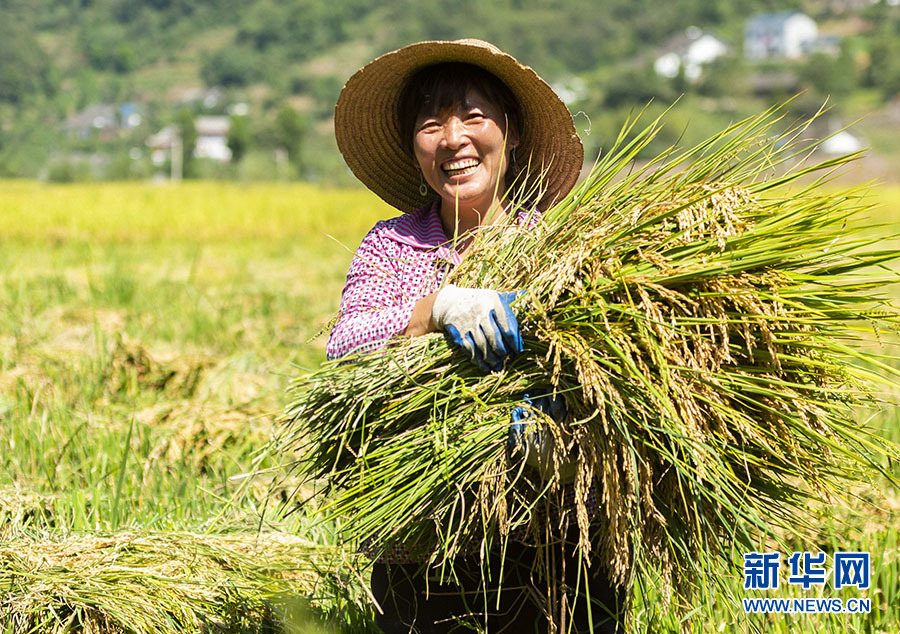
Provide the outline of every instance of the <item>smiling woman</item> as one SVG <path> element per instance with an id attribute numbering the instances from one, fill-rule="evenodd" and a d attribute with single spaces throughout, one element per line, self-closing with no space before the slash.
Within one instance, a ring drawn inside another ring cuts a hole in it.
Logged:
<path id="1" fill-rule="evenodd" d="M 352 171 L 367 187 L 405 214 L 376 224 L 356 251 L 343 292 L 340 313 L 327 344 L 330 359 L 382 349 L 398 338 L 442 331 L 484 372 L 502 372 L 508 360 L 524 350 L 513 306 L 517 289 L 460 288 L 443 282 L 449 271 L 459 263 L 479 227 L 504 222 L 514 231 L 529 231 L 541 222 L 541 211 L 572 189 L 582 166 L 583 150 L 567 108 L 547 84 L 530 69 L 488 43 L 476 40 L 421 42 L 379 57 L 354 75 L 342 91 L 335 110 L 335 129 L 339 148 Z M 545 614 L 556 613 L 534 598 L 560 595 L 575 631 L 612 632 L 618 623 L 622 596 L 599 565 L 581 571 L 574 561 L 574 545 L 561 538 L 549 553 L 519 542 L 453 561 L 451 576 L 425 564 L 432 553 L 411 552 L 406 546 L 373 537 L 364 548 L 375 557 L 371 591 L 380 608 L 376 621 L 385 632 L 441 632 L 457 630 L 462 620 L 491 632 L 542 632 L 552 630 Z M 549 557 L 564 573 L 553 578 L 538 571 Z M 584 596 L 568 596 L 566 590 L 578 587 Z"/>
<path id="2" fill-rule="evenodd" d="M 426 182 L 441 198 L 441 216 L 446 234 L 465 234 L 481 224 L 486 213 L 503 207 L 508 184 L 511 180 L 510 158 L 518 144 L 519 115 L 516 100 L 500 81 L 479 67 L 468 64 L 450 63 L 426 67 L 411 78 L 401 98 L 399 115 L 405 137 L 412 139 L 412 153 Z"/>

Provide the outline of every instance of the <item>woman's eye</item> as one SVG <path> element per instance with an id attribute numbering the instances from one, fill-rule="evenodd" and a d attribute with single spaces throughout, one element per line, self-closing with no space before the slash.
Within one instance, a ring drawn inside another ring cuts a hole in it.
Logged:
<path id="1" fill-rule="evenodd" d="M 471 111 L 467 114 L 466 119 L 470 121 L 479 121 L 484 119 L 484 114 L 480 111 Z"/>
<path id="2" fill-rule="evenodd" d="M 435 120 L 428 120 L 419 125 L 419 132 L 427 132 L 436 130 L 440 127 L 439 123 Z"/>

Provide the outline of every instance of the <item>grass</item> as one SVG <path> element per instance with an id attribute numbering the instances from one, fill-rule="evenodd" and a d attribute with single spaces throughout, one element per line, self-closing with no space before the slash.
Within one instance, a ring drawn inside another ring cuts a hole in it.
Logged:
<path id="1" fill-rule="evenodd" d="M 0 195 L 0 552 L 38 553 L 59 544 L 131 539 L 170 540 L 183 545 L 168 552 L 171 565 L 184 561 L 185 534 L 207 542 L 246 538 L 260 531 L 300 538 L 288 557 L 309 562 L 309 543 L 326 550 L 334 547 L 330 529 L 297 514 L 284 518 L 277 511 L 294 482 L 280 482 L 276 473 L 241 479 L 241 474 L 276 463 L 262 452 L 285 401 L 285 388 L 299 367 L 315 368 L 324 357 L 324 338 L 309 340 L 326 325 L 335 310 L 353 249 L 373 222 L 392 213 L 369 193 L 287 185 L 184 184 L 176 187 L 133 184 L 51 186 L 29 182 L 3 182 Z M 822 522 L 822 550 L 868 550 L 874 555 L 873 604 L 881 607 L 869 617 L 744 617 L 722 596 L 712 605 L 702 605 L 683 624 L 673 612 L 640 608 L 665 604 L 661 596 L 640 597 L 636 631 L 895 632 L 900 626 L 900 493 L 886 487 L 860 493 L 859 503 Z M 357 608 L 367 602 L 357 583 L 346 579 L 353 602 L 323 585 L 288 588 L 298 606 L 313 598 L 320 615 L 342 610 L 329 627 L 363 632 L 371 618 Z M 900 188 L 878 188 L 874 194 L 885 203 L 872 222 L 897 226 Z M 12 624 L 9 586 L 0 581 L 0 631 L 21 632 Z M 900 441 L 900 416 L 889 408 L 875 422 Z M 289 632 L 305 632 L 303 608 L 283 608 Z M 735 553 L 735 568 L 716 573 L 730 577 L 734 595 L 756 596 L 740 590 L 740 553 Z M 230 604 L 223 599 L 206 607 L 208 618 L 226 618 Z M 40 616 L 61 608 L 47 597 L 31 611 Z M 53 574 L 74 584 L 80 578 L 76 570 L 56 567 Z M 20 566 L 0 557 L 1 581 Z M 265 557 L 244 554 L 258 564 Z"/>
<path id="2" fill-rule="evenodd" d="M 329 320 L 352 254 L 327 234 L 351 247 L 385 209 L 358 192 L 332 192 L 300 186 L 251 188 L 201 183 L 168 188 L 140 185 L 56 186 L 11 181 L 2 188 L 0 211 L 0 451 L 0 540 L 8 544 L 35 543 L 135 531 L 157 535 L 189 531 L 204 535 L 254 535 L 259 529 L 300 536 L 327 547 L 327 532 L 307 529 L 301 516 L 282 520 L 274 509 L 293 483 L 277 483 L 277 474 L 248 478 L 235 477 L 272 464 L 263 452 L 283 403 L 283 392 L 294 365 L 313 366 L 324 356 L 324 340 L 309 341 Z"/>

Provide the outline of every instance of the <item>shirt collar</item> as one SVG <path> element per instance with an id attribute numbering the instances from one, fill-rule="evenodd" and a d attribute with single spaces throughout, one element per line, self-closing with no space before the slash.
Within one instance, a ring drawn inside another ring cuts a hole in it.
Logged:
<path id="1" fill-rule="evenodd" d="M 412 213 L 399 217 L 392 227 L 385 230 L 385 234 L 397 242 L 423 250 L 439 250 L 443 256 L 458 264 L 461 259 L 459 255 L 451 246 L 451 242 L 447 237 L 444 231 L 439 212 L 440 200 L 436 199 Z M 540 222 L 541 212 L 534 208 L 520 210 L 517 215 L 517 225 L 530 230 Z"/>
<path id="2" fill-rule="evenodd" d="M 398 242 L 420 249 L 430 250 L 445 245 L 448 241 L 442 226 L 438 209 L 439 201 L 435 200 L 416 211 L 398 218 L 391 228 L 386 230 L 385 234 Z"/>

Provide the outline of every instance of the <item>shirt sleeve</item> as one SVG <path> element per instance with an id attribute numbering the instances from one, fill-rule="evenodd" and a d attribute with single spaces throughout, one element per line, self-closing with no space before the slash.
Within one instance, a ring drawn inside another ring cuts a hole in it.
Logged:
<path id="1" fill-rule="evenodd" d="M 402 288 L 398 268 L 397 253 L 398 245 L 383 236 L 384 224 L 378 223 L 365 237 L 353 258 L 343 291 L 338 319 L 331 331 L 326 351 L 328 359 L 338 359 L 352 352 L 362 352 L 385 347 L 390 339 L 399 335 L 410 322 L 414 307 L 419 297 L 411 296 Z"/>

